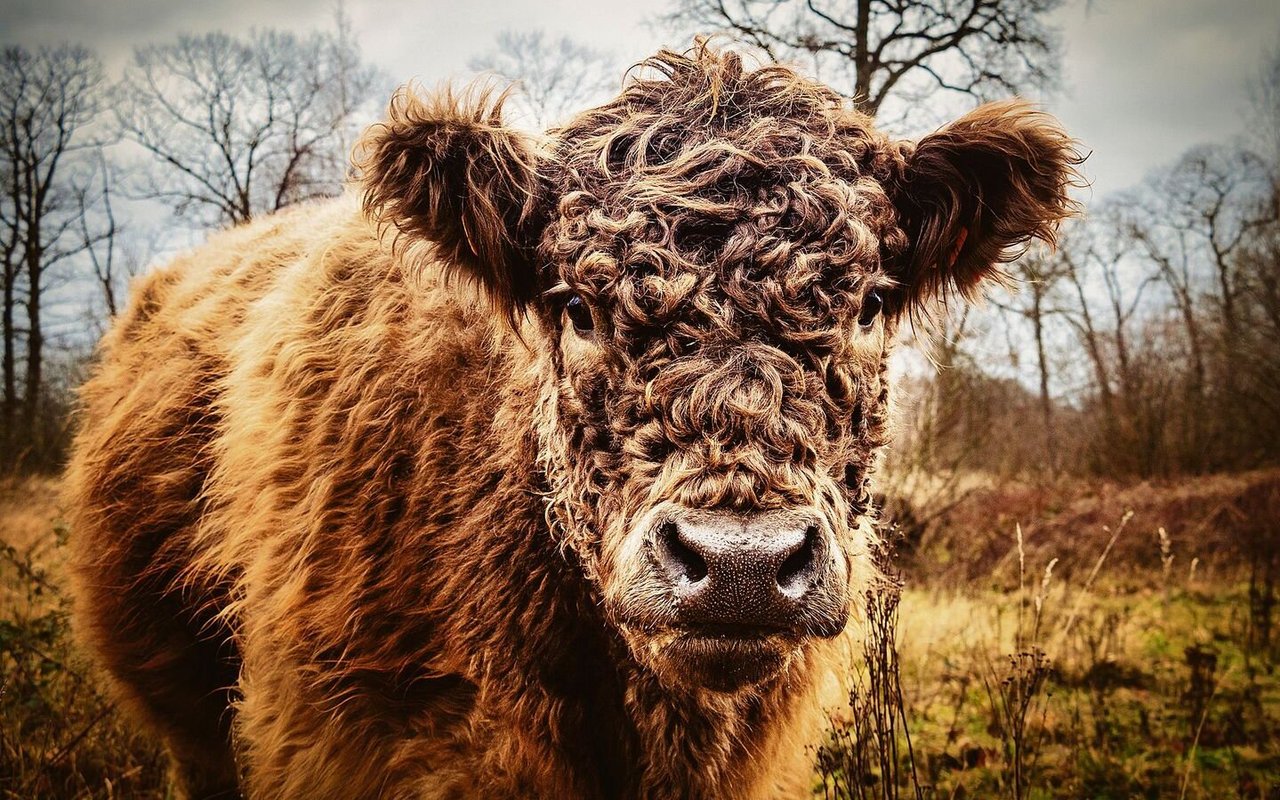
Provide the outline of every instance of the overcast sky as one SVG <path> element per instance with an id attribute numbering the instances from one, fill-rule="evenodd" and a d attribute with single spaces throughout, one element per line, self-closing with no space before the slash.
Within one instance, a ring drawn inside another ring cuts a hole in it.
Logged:
<path id="1" fill-rule="evenodd" d="M 1264 53 L 1280 44 L 1280 2 L 1273 0 L 1095 0 L 1088 4 L 1077 0 L 1058 15 L 1064 31 L 1066 94 L 1045 103 L 1093 153 L 1086 170 L 1094 182 L 1094 198 L 1133 184 L 1154 167 L 1172 160 L 1193 144 L 1241 135 L 1248 101 L 1247 81 L 1256 71 Z M 489 49 L 498 30 L 540 27 L 553 34 L 564 33 L 615 53 L 620 64 L 630 64 L 664 45 L 688 45 L 645 23 L 666 4 L 621 0 L 512 2 L 500 0 L 347 0 L 347 7 L 368 57 L 385 68 L 398 82 L 415 77 L 430 85 L 448 77 L 465 77 L 467 61 Z M 25 45 L 75 41 L 96 48 L 113 72 L 124 66 L 134 45 L 170 40 L 178 33 L 222 29 L 236 33 L 265 25 L 301 30 L 330 25 L 333 4 L 298 0 L 204 0 L 198 3 L 169 0 L 5 0 L 0 5 L 0 38 Z"/>

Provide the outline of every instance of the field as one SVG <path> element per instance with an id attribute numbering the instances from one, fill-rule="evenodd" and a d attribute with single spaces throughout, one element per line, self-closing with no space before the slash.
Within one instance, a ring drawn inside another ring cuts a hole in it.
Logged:
<path id="1" fill-rule="evenodd" d="M 1051 487 L 1008 484 L 971 490 L 926 531 L 905 531 L 900 562 L 905 588 L 896 608 L 873 605 L 866 669 L 818 762 L 826 797 L 1127 798 L 1280 798 L 1280 682 L 1274 626 L 1280 510 L 1280 474 L 1257 472 L 1156 485 L 1066 484 Z"/>
<path id="2" fill-rule="evenodd" d="M 815 757 L 815 796 L 831 798 L 1280 798 L 1280 633 L 1275 630 L 1280 524 L 1280 472 L 1272 471 L 1132 486 L 1075 482 L 1046 486 L 979 483 L 926 526 L 903 524 L 898 532 L 903 593 L 870 606 L 866 662 L 846 706 L 832 708 L 832 733 Z M 163 760 L 158 750 L 107 701 L 70 641 L 63 566 L 65 538 L 53 480 L 29 479 L 0 486 L 0 797 L 167 797 Z"/>

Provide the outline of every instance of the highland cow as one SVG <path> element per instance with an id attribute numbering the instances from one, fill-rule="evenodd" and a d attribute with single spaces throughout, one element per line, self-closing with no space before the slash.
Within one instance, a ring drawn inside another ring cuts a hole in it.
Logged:
<path id="1" fill-rule="evenodd" d="M 737 55 L 702 48 L 652 57 L 611 103 L 582 113 L 537 141 L 502 124 L 500 95 L 400 92 L 357 149 L 363 195 L 289 210 L 213 237 L 203 248 L 143 278 L 105 341 L 88 385 L 71 472 L 79 631 L 127 707 L 165 742 L 181 796 L 273 798 L 745 798 L 803 796 L 810 785 L 806 745 L 822 732 L 818 692 L 852 651 L 842 633 L 876 584 L 871 477 L 886 435 L 886 362 L 896 326 L 941 294 L 971 295 L 1031 238 L 1048 240 L 1071 206 L 1076 150 L 1053 120 L 1018 100 L 986 105 L 916 143 L 890 140 L 835 93 L 779 65 L 746 70 Z"/>

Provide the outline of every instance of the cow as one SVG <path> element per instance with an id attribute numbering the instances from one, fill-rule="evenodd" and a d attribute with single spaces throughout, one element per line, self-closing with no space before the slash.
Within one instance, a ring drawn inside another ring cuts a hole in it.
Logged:
<path id="1" fill-rule="evenodd" d="M 701 44 L 683 53 L 663 50 L 632 73 L 618 97 L 536 138 L 503 124 L 500 91 L 402 88 L 356 147 L 357 190 L 240 225 L 142 278 L 102 344 L 82 402 L 68 482 L 78 632 L 125 709 L 163 741 L 181 798 L 752 798 L 804 796 L 811 784 L 808 746 L 823 732 L 821 693 L 848 663 L 859 610 L 884 584 L 877 571 L 873 471 L 889 434 L 887 364 L 896 330 L 944 297 L 972 297 L 1034 238 L 1051 242 L 1059 221 L 1073 212 L 1078 147 L 1053 118 L 1018 99 L 984 105 L 916 142 L 892 140 L 834 91 L 782 65 L 747 66 L 737 53 Z"/>

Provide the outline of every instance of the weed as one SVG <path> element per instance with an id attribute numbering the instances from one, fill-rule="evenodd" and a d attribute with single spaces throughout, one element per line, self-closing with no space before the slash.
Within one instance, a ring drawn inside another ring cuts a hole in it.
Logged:
<path id="1" fill-rule="evenodd" d="M 896 800 L 904 795 L 922 800 L 923 796 L 903 700 L 898 649 L 896 639 L 900 584 L 896 577 L 889 577 L 885 583 L 867 592 L 866 634 L 863 649 L 865 672 L 855 675 L 848 696 L 848 717 L 836 722 L 826 743 L 819 748 L 816 761 L 824 797 L 829 799 Z"/>
<path id="2" fill-rule="evenodd" d="M 24 548 L 0 542 L 0 583 L 10 611 L 0 622 L 0 665 L 3 669 L 3 682 L 0 686 L 0 798 L 70 797 L 164 797 L 164 766 L 155 747 L 131 730 L 97 688 L 96 683 L 75 652 L 69 631 L 69 602 L 49 568 L 42 564 L 41 555 L 61 552 L 67 532 L 59 527 Z"/>

